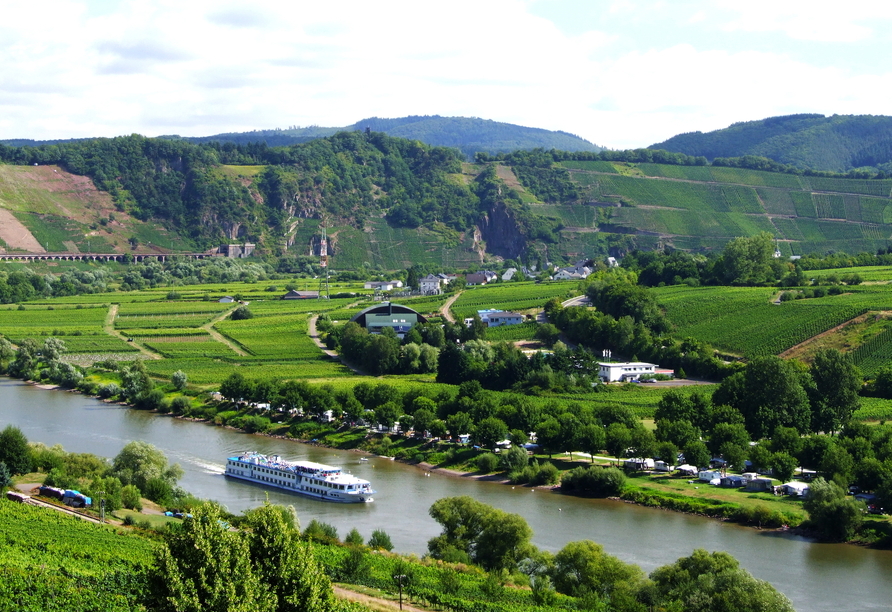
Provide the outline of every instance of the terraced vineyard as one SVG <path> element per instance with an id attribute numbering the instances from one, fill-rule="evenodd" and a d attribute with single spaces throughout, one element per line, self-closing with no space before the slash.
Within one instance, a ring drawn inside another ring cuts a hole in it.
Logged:
<path id="1" fill-rule="evenodd" d="M 568 235 L 576 228 L 597 228 L 604 232 L 635 234 L 635 241 L 640 248 L 659 248 L 666 244 L 685 249 L 719 249 L 732 238 L 767 231 L 778 238 L 782 252 L 789 255 L 832 250 L 845 252 L 874 251 L 892 238 L 892 180 L 876 180 L 812 177 L 735 168 L 595 161 L 591 162 L 563 162 L 586 204 L 536 207 L 540 212 L 561 220 L 569 229 L 563 231 Z M 595 216 L 591 203 L 615 205 L 604 210 L 610 220 Z M 569 238 L 561 243 L 566 252 L 585 252 L 585 246 L 576 251 Z"/>
<path id="2" fill-rule="evenodd" d="M 734 354 L 749 357 L 777 354 L 866 312 L 869 308 L 864 304 L 848 300 L 832 301 L 838 297 L 794 301 L 777 304 L 769 302 L 775 293 L 773 289 L 716 287 L 691 288 L 672 287 L 655 290 L 675 328 L 674 334 L 678 337 L 691 337 L 704 341 L 721 350 Z"/>

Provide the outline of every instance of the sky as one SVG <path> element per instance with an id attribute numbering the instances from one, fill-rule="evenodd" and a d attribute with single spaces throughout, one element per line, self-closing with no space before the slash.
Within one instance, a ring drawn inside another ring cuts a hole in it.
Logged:
<path id="1" fill-rule="evenodd" d="M 820 0 L 453 0 L 446 2 L 371 0 L 231 2 L 227 0 L 43 0 L 39 2 L 0 1 L 0 138 L 58 139 L 132 134 L 199 136 L 273 128 L 350 125 L 365 118 L 428 115 L 475 117 L 571 133 L 615 150 L 648 146 L 680 133 L 719 129 L 737 122 L 795 113 L 892 115 L 892 2 L 859 2 L 850 4 Z"/>

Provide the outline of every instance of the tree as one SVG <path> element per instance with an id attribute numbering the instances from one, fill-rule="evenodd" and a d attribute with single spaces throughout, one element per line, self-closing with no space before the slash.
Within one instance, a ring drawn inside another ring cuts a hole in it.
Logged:
<path id="1" fill-rule="evenodd" d="M 705 444 L 699 440 L 695 440 L 684 447 L 683 452 L 686 463 L 699 467 L 703 467 L 708 465 L 710 458 L 710 454 Z"/>
<path id="2" fill-rule="evenodd" d="M 186 373 L 181 370 L 176 370 L 171 376 L 171 381 L 175 389 L 179 391 L 183 391 L 186 388 L 188 380 Z"/>
<path id="3" fill-rule="evenodd" d="M 313 519 L 306 527 L 303 535 L 308 538 L 324 542 L 338 542 L 338 535 L 337 530 L 333 525 Z"/>
<path id="4" fill-rule="evenodd" d="M 640 568 L 634 565 L 624 563 L 617 558 L 605 553 L 602 546 L 589 540 L 569 543 L 555 555 L 552 577 L 555 587 L 558 592 L 577 597 L 581 597 L 589 593 L 610 596 L 616 589 L 625 587 L 629 591 L 634 591 L 644 577 Z"/>
<path id="5" fill-rule="evenodd" d="M 463 555 L 489 570 L 505 568 L 511 570 L 530 552 L 532 531 L 524 519 L 517 514 L 510 514 L 479 502 L 468 496 L 441 498 L 430 507 L 430 516 L 443 527 L 441 534 L 429 541 L 428 548 L 432 556 L 438 559 L 459 558 Z"/>
<path id="6" fill-rule="evenodd" d="M 127 401 L 134 404 L 147 397 L 150 392 L 154 389 L 154 382 L 149 376 L 144 364 L 141 360 L 135 360 L 128 366 L 124 367 L 121 371 L 123 393 Z"/>
<path id="7" fill-rule="evenodd" d="M 479 422 L 474 433 L 474 438 L 478 445 L 484 448 L 494 449 L 497 443 L 505 439 L 508 432 L 508 428 L 504 421 L 495 417 L 489 417 Z"/>
<path id="8" fill-rule="evenodd" d="M 464 412 L 458 412 L 449 416 L 446 420 L 446 426 L 449 433 L 453 436 L 458 436 L 469 433 L 473 426 L 473 422 L 468 414 Z"/>
<path id="9" fill-rule="evenodd" d="M 596 424 L 590 424 L 582 427 L 579 436 L 580 450 L 590 455 L 591 462 L 594 463 L 594 456 L 599 453 L 605 448 L 606 436 L 604 428 Z"/>
<path id="10" fill-rule="evenodd" d="M 819 477 L 812 482 L 809 488 L 809 492 L 803 503 L 803 507 L 809 514 L 809 520 L 818 530 L 822 538 L 831 541 L 847 541 L 853 538 L 860 526 L 865 509 L 863 503 L 848 497 L 843 489 L 834 482 Z"/>
<path id="11" fill-rule="evenodd" d="M 11 472 L 7 466 L 4 462 L 0 461 L 0 492 L 4 491 L 7 488 L 11 485 L 13 481 Z"/>
<path id="12" fill-rule="evenodd" d="M 803 372 L 793 363 L 774 356 L 754 358 L 744 371 L 726 378 L 712 396 L 716 405 L 727 404 L 743 413 L 746 428 L 754 439 L 766 437 L 779 426 L 792 427 L 803 434 L 811 427 L 811 410 L 807 394 L 803 384 Z"/>
<path id="13" fill-rule="evenodd" d="M 245 532 L 252 565 L 262 584 L 274 594 L 276 604 L 274 608 L 277 612 L 300 612 L 304 611 L 331 612 L 337 607 L 331 584 L 322 566 L 315 558 L 309 545 L 301 540 L 293 509 L 267 503 L 245 513 L 245 523 L 248 528 Z"/>
<path id="14" fill-rule="evenodd" d="M 414 415 L 414 428 L 416 432 L 423 434 L 429 429 L 432 422 L 436 419 L 436 415 L 432 411 L 425 408 L 420 409 L 415 411 Z"/>
<path id="15" fill-rule="evenodd" d="M 377 529 L 373 531 L 371 536 L 367 543 L 368 547 L 374 550 L 382 550 L 393 551 L 393 544 L 389 535 L 383 529 Z"/>
<path id="16" fill-rule="evenodd" d="M 771 461 L 771 468 L 775 477 L 782 481 L 788 481 L 792 478 L 798 463 L 797 459 L 786 453 L 781 452 L 772 454 Z"/>
<path id="17" fill-rule="evenodd" d="M 4 463 L 10 472 L 14 475 L 30 473 L 32 467 L 32 460 L 27 438 L 19 428 L 12 425 L 7 425 L 0 433 L 0 462 Z"/>
<path id="18" fill-rule="evenodd" d="M 816 353 L 810 372 L 815 384 L 815 391 L 812 395 L 812 430 L 818 432 L 823 431 L 831 434 L 839 429 L 850 420 L 853 413 L 860 405 L 858 394 L 862 386 L 862 379 L 850 356 L 835 349 L 822 349 Z"/>
<path id="19" fill-rule="evenodd" d="M 235 320 L 245 320 L 253 318 L 253 314 L 251 310 L 246 306 L 240 306 L 232 312 L 230 319 Z"/>
<path id="20" fill-rule="evenodd" d="M 121 488 L 121 502 L 123 507 L 139 511 L 142 511 L 141 492 L 134 484 L 129 484 Z"/>
<path id="21" fill-rule="evenodd" d="M 38 346 L 35 340 L 31 338 L 26 338 L 18 343 L 18 348 L 15 353 L 15 357 L 10 363 L 8 367 L 8 371 L 11 376 L 27 380 L 33 378 L 36 374 Z"/>
<path id="22" fill-rule="evenodd" d="M 407 275 L 406 286 L 410 288 L 418 288 L 418 283 L 420 276 L 420 271 L 417 266 L 413 266 L 407 269 Z"/>
<path id="23" fill-rule="evenodd" d="M 522 469 L 528 465 L 529 459 L 526 450 L 520 446 L 514 445 L 500 454 L 500 460 L 501 466 L 504 470 L 509 472 Z"/>
<path id="24" fill-rule="evenodd" d="M 263 586 L 259 577 L 252 566 L 248 543 L 239 533 L 227 530 L 215 506 L 207 506 L 195 510 L 192 517 L 186 518 L 181 527 L 167 532 L 164 545 L 156 555 L 156 565 L 151 572 L 151 609 L 174 612 L 272 612 L 275 608 L 274 594 Z"/>
<path id="25" fill-rule="evenodd" d="M 632 443 L 632 433 L 626 426 L 620 423 L 612 423 L 607 427 L 606 434 L 606 449 L 612 457 L 622 458 L 627 456 L 627 451 L 630 447 Z"/>
<path id="26" fill-rule="evenodd" d="M 67 350 L 65 343 L 62 339 L 54 337 L 49 337 L 44 340 L 41 351 L 42 357 L 45 363 L 53 362 L 59 359 Z"/>
<path id="27" fill-rule="evenodd" d="M 660 567 L 651 573 L 650 577 L 654 584 L 661 604 L 659 609 L 682 610 L 689 612 L 794 612 L 791 602 L 768 583 L 757 579 L 740 567 L 735 558 L 724 552 L 709 553 L 701 549 L 696 549 L 691 556 L 682 558 L 673 564 Z"/>
<path id="28" fill-rule="evenodd" d="M 363 545 L 364 541 L 362 536 L 358 530 L 354 527 L 348 534 L 344 539 L 344 543 L 353 546 L 359 546 Z"/>
<path id="29" fill-rule="evenodd" d="M 168 465 L 167 459 L 163 452 L 151 444 L 143 441 L 132 441 L 127 444 L 113 460 L 111 474 L 117 477 L 125 484 L 133 484 L 146 494 L 152 480 L 156 479 L 173 486 L 182 475 L 183 471 L 179 464 Z"/>
<path id="30" fill-rule="evenodd" d="M 734 285 L 758 285 L 773 281 L 777 278 L 773 268 L 775 246 L 774 238 L 769 232 L 763 232 L 755 236 L 735 238 L 726 245 L 722 256 L 723 274 L 725 282 Z"/>

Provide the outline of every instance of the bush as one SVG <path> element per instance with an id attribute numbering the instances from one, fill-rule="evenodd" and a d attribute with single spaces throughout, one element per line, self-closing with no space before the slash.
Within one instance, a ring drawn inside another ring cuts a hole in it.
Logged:
<path id="1" fill-rule="evenodd" d="M 254 317 L 253 313 L 249 310 L 247 306 L 241 306 L 235 309 L 231 316 L 231 320 L 241 320 L 250 319 Z"/>
<path id="2" fill-rule="evenodd" d="M 185 396 L 177 396 L 172 399 L 170 406 L 171 411 L 175 414 L 180 415 L 186 413 L 189 408 L 191 408 L 191 402 L 189 398 Z"/>
<path id="3" fill-rule="evenodd" d="M 313 519 L 305 529 L 303 535 L 309 539 L 329 543 L 337 542 L 338 538 L 337 529 L 332 525 Z"/>
<path id="4" fill-rule="evenodd" d="M 141 496 L 141 492 L 135 485 L 130 484 L 123 487 L 121 491 L 121 498 L 123 507 L 142 512 Z"/>
<path id="5" fill-rule="evenodd" d="M 372 535 L 367 544 L 372 549 L 381 549 L 389 551 L 392 551 L 393 545 L 390 536 L 384 531 L 380 529 L 377 529 L 373 531 Z"/>
<path id="6" fill-rule="evenodd" d="M 494 472 L 498 467 L 499 463 L 499 459 L 494 453 L 485 453 L 480 455 L 476 459 L 475 464 L 477 468 L 481 473 L 488 474 Z"/>
<path id="7" fill-rule="evenodd" d="M 625 487 L 627 479 L 625 474 L 617 468 L 612 467 L 591 466 L 587 468 L 578 467 L 565 474 L 561 481 L 561 490 L 593 495 L 597 497 L 619 496 Z"/>
<path id="8" fill-rule="evenodd" d="M 551 485 L 557 484 L 560 480 L 560 472 L 552 463 L 547 462 L 540 467 L 536 476 L 532 479 L 531 484 L 538 486 Z"/>

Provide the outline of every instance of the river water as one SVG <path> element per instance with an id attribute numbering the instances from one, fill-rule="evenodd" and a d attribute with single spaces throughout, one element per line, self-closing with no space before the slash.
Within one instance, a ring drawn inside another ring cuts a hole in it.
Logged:
<path id="1" fill-rule="evenodd" d="M 10 423 L 20 427 L 29 440 L 62 445 L 66 450 L 114 457 L 130 440 L 144 440 L 162 449 L 171 461 L 180 463 L 186 472 L 179 484 L 195 495 L 224 503 L 233 513 L 257 506 L 265 501 L 294 505 L 303 526 L 314 518 L 334 525 L 342 537 L 354 526 L 367 538 L 379 527 L 389 534 L 398 552 L 424 554 L 427 541 L 439 533 L 439 525 L 428 516 L 428 509 L 438 498 L 468 494 L 485 503 L 523 516 L 534 530 L 534 545 L 555 552 L 568 542 L 590 538 L 624 561 L 638 564 L 647 572 L 689 554 L 696 548 L 727 551 L 755 576 L 768 581 L 789 597 L 800 612 L 829 610 L 889 610 L 892 606 L 892 553 L 846 545 L 814 543 L 795 536 L 722 523 L 718 521 L 611 501 L 573 498 L 543 490 L 509 486 L 435 474 L 428 476 L 418 468 L 374 456 L 360 463 L 359 454 L 241 433 L 200 423 L 184 421 L 108 404 L 78 394 L 44 390 L 0 377 L 0 428 Z M 337 465 L 371 481 L 377 492 L 374 504 L 333 504 L 282 493 L 222 476 L 226 458 L 244 450 L 255 450 L 293 460 L 309 460 Z"/>

